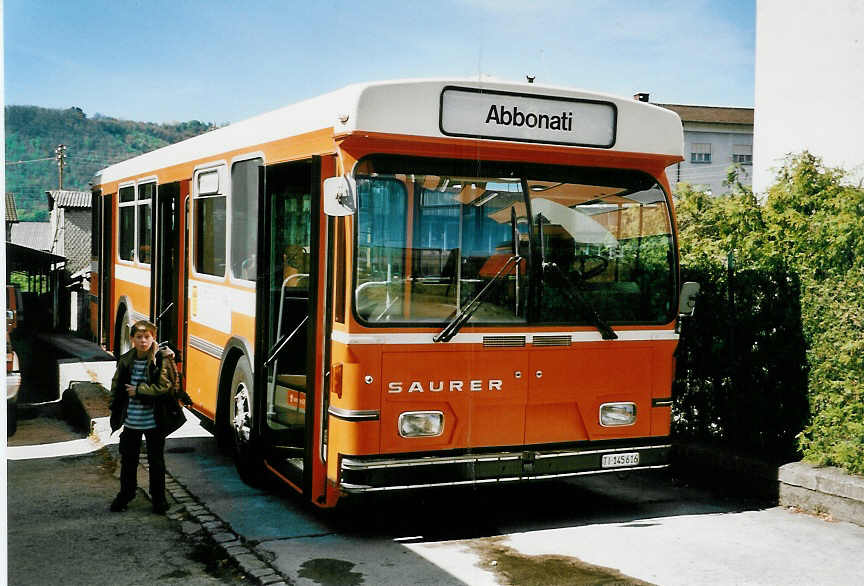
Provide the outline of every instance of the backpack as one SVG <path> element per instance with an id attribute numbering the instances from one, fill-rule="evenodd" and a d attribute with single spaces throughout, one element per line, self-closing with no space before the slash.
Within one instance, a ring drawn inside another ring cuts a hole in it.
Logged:
<path id="1" fill-rule="evenodd" d="M 182 403 L 186 406 L 190 406 L 192 402 L 188 394 L 183 390 L 182 381 L 182 376 L 177 366 L 175 358 L 180 355 L 167 343 L 162 343 L 159 348 L 167 348 L 173 355 L 166 354 L 165 352 L 160 352 L 162 359 L 162 365 L 171 384 L 169 392 L 174 399 Z"/>
<path id="2" fill-rule="evenodd" d="M 160 412 L 157 416 L 157 422 L 160 429 L 165 436 L 169 435 L 186 423 L 186 417 L 180 404 L 191 405 L 191 400 L 182 388 L 181 377 L 173 355 L 160 351 L 159 356 L 160 367 L 165 373 L 170 383 L 169 391 L 161 401 L 157 402 L 156 409 Z"/>

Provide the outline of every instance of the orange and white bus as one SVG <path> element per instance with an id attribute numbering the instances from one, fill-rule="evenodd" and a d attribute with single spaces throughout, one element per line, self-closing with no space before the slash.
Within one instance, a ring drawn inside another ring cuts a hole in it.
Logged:
<path id="1" fill-rule="evenodd" d="M 493 483 L 662 467 L 668 464 L 672 381 L 679 314 L 692 295 L 679 282 L 675 222 L 665 168 L 682 160 L 682 125 L 675 113 L 646 103 L 578 90 L 529 84 L 446 80 L 406 80 L 355 85 L 175 144 L 106 168 L 94 179 L 99 231 L 95 300 L 99 339 L 118 352 L 126 348 L 129 324 L 142 317 L 158 322 L 161 337 L 182 349 L 185 386 L 197 413 L 234 452 L 239 473 L 248 482 L 272 473 L 317 505 L 328 508 L 347 494 L 447 485 Z"/>

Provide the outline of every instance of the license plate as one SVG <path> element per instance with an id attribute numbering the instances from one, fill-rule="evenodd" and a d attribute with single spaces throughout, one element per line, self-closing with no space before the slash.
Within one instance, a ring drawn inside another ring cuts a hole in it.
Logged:
<path id="1" fill-rule="evenodd" d="M 639 452 L 634 452 L 632 453 L 625 453 L 607 454 L 602 456 L 601 463 L 601 468 L 609 468 L 631 466 L 639 465 Z"/>

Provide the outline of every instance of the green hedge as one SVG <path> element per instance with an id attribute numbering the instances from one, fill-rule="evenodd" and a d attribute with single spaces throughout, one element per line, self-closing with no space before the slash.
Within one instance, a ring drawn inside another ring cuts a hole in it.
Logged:
<path id="1" fill-rule="evenodd" d="M 805 345 L 801 322 L 800 285 L 797 276 L 779 268 L 760 268 L 729 272 L 725 266 L 715 263 L 683 267 L 682 278 L 702 283 L 695 316 L 685 322 L 678 354 L 674 430 L 679 437 L 717 441 L 736 449 L 776 461 L 789 460 L 795 456 L 796 437 L 807 421 L 807 375 Z"/>
<path id="2" fill-rule="evenodd" d="M 806 153 L 788 157 L 761 206 L 731 171 L 728 181 L 734 192 L 728 197 L 714 198 L 684 185 L 676 193 L 682 258 L 682 278 L 703 284 L 696 316 L 685 323 L 679 352 L 674 431 L 678 436 L 720 441 L 739 450 L 759 454 L 778 461 L 795 457 L 798 450 L 810 461 L 841 466 L 852 472 L 864 473 L 864 262 L 864 189 L 847 185 L 842 170 L 825 167 L 820 159 Z"/>
<path id="3" fill-rule="evenodd" d="M 854 473 L 864 474 L 864 269 L 856 268 L 841 276 L 827 278 L 810 286 L 804 296 L 805 301 L 804 312 L 810 346 L 808 356 L 811 368 L 810 393 L 812 420 L 800 436 L 800 444 L 807 459 L 818 464 L 829 464 L 841 466 Z"/>

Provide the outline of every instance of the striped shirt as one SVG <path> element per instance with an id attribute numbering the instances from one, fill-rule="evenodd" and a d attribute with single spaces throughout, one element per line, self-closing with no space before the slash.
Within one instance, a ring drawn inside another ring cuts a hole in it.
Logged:
<path id="1" fill-rule="evenodd" d="M 136 397 L 130 397 L 127 412 L 126 419 L 124 423 L 125 427 L 140 430 L 147 430 L 156 428 L 152 404 L 144 404 Z M 148 361 L 146 358 L 141 360 L 135 359 L 132 364 L 130 384 L 137 387 L 138 384 L 146 381 L 147 366 Z"/>

